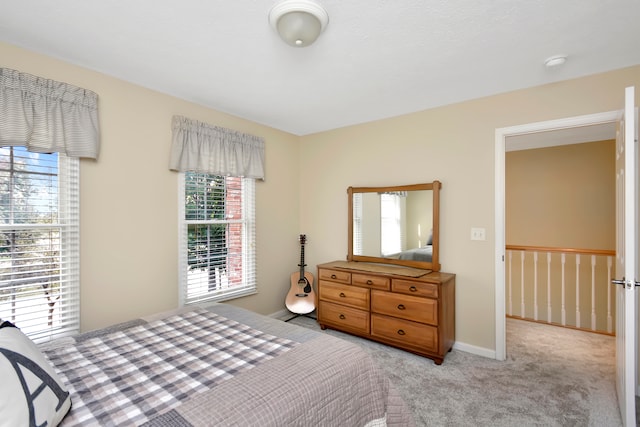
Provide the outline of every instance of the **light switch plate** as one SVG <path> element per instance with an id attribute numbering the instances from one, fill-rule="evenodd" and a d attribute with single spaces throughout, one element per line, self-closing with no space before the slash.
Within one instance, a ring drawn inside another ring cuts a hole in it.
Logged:
<path id="1" fill-rule="evenodd" d="M 475 227 L 471 228 L 471 240 L 483 241 L 486 240 L 486 229 L 484 228 L 480 228 Z"/>

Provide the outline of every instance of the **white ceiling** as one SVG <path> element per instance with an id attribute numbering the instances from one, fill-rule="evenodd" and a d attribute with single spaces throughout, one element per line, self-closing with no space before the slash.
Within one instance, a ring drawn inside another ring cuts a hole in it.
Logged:
<path id="1" fill-rule="evenodd" d="M 268 23 L 268 12 L 278 0 L 19 0 L 0 0 L 0 40 L 10 43 L 222 111 L 298 135 L 303 135 L 403 114 L 480 97 L 640 64 L 640 0 L 318 0 L 329 13 L 329 25 L 314 45 L 306 48 L 292 48 L 281 41 Z M 544 68 L 543 61 L 554 54 L 569 54 L 567 64 L 555 69 Z"/>

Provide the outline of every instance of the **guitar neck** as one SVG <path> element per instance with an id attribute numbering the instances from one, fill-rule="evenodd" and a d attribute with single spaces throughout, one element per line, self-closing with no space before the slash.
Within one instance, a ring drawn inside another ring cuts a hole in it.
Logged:
<path id="1" fill-rule="evenodd" d="M 299 263 L 300 271 L 300 279 L 304 278 L 305 277 L 305 273 L 304 268 L 306 265 L 304 261 L 304 247 L 306 240 L 306 235 L 302 234 L 301 234 L 299 238 L 300 243 L 301 247 L 300 254 L 300 265 Z"/>
<path id="2" fill-rule="evenodd" d="M 301 257 L 299 267 L 300 265 L 300 276 L 302 279 L 305 275 L 305 267 L 306 265 L 304 261 L 304 244 L 301 244 Z"/>

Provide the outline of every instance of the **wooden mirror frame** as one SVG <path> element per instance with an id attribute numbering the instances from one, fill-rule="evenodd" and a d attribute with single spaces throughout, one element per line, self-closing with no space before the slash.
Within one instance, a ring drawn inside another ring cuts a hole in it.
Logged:
<path id="1" fill-rule="evenodd" d="M 347 189 L 348 197 L 348 261 L 367 262 L 390 264 L 425 269 L 435 271 L 440 271 L 439 252 L 439 207 L 441 183 L 438 180 L 431 183 L 396 186 L 376 187 L 350 187 Z M 432 261 L 401 260 L 393 258 L 379 257 L 360 255 L 354 255 L 353 250 L 353 193 L 370 193 L 374 192 L 378 193 L 389 192 L 416 191 L 417 190 L 432 190 L 433 203 L 432 207 L 433 211 L 432 222 Z"/>

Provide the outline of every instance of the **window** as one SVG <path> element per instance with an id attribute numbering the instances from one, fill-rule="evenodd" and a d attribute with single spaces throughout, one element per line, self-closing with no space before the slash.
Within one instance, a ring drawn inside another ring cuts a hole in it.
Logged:
<path id="1" fill-rule="evenodd" d="M 362 200 L 363 196 L 362 193 L 354 193 L 352 197 L 353 233 L 353 243 L 352 241 L 354 255 L 363 255 L 363 231 L 362 216 L 363 204 Z"/>
<path id="2" fill-rule="evenodd" d="M 41 341 L 78 332 L 79 328 L 79 160 L 55 153 L 51 154 L 33 153 L 22 147 L 0 147 L 0 318 L 13 322 L 35 341 Z"/>
<path id="3" fill-rule="evenodd" d="M 256 293 L 255 252 L 255 179 L 216 175 L 198 172 L 182 172 L 180 176 L 180 249 L 179 273 L 180 277 L 180 305 L 209 301 L 220 301 Z"/>
<path id="4" fill-rule="evenodd" d="M 382 256 L 391 256 L 403 250 L 404 240 L 404 232 L 403 228 L 405 211 L 405 195 L 396 193 L 382 193 L 380 199 L 381 221 L 381 248 Z"/>

